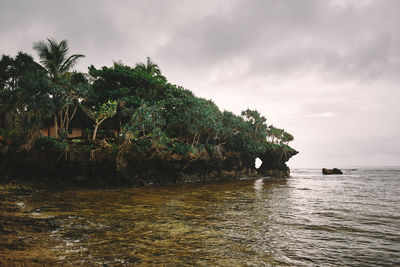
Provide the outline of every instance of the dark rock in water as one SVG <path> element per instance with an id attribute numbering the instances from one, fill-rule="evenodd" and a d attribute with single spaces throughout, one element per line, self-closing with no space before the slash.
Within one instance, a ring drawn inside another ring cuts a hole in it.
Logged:
<path id="1" fill-rule="evenodd" d="M 336 168 L 330 169 L 323 168 L 322 171 L 323 174 L 326 175 L 341 174 L 342 174 L 344 173 L 340 170 Z"/>
<path id="2" fill-rule="evenodd" d="M 274 149 L 258 155 L 257 156 L 261 159 L 262 163 L 257 171 L 261 176 L 280 177 L 278 178 L 286 177 L 290 177 L 290 170 L 286 164 L 289 159 L 299 152 L 295 150 L 288 150 Z M 251 159 L 252 165 L 254 165 L 254 159 L 255 158 Z"/>

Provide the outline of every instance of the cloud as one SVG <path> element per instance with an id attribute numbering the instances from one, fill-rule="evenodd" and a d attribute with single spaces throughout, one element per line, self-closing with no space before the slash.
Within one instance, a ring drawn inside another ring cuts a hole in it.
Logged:
<path id="1" fill-rule="evenodd" d="M 323 118 L 333 118 L 337 116 L 334 112 L 323 112 L 321 113 L 311 114 L 307 117 Z"/>
<path id="2" fill-rule="evenodd" d="M 248 1 L 238 1 L 228 9 L 205 14 L 197 19 L 186 21 L 175 29 L 168 40 L 159 52 L 160 57 L 171 57 L 178 64 L 182 64 L 181 58 L 185 59 L 184 64 L 196 70 L 208 69 L 210 72 L 221 64 L 234 63 L 239 58 L 249 62 L 248 72 L 242 76 L 257 74 L 261 76 L 297 74 L 301 75 L 312 70 L 316 71 L 330 79 L 352 79 L 365 80 L 379 78 L 387 78 L 398 79 L 398 70 L 400 66 L 400 35 L 397 29 L 400 21 L 395 11 L 400 5 L 398 1 L 368 1 L 331 1 L 306 0 L 302 1 L 266 1 L 250 0 Z"/>
<path id="3" fill-rule="evenodd" d="M 0 4 L 0 24 L 1 54 L 15 55 L 19 49 L 33 54 L 32 43 L 50 37 L 68 39 L 72 52 L 86 54 L 77 67 L 80 71 L 86 71 L 89 64 L 97 66 L 111 65 L 113 60 L 122 60 L 125 64 L 132 65 L 150 56 L 160 67 L 169 80 L 193 90 L 197 95 L 212 99 L 223 109 L 232 110 L 237 113 L 246 108 L 255 108 L 268 118 L 268 122 L 287 130 L 295 135 L 294 146 L 302 151 L 294 161 L 304 165 L 311 164 L 323 158 L 339 162 L 346 151 L 346 144 L 352 147 L 352 154 L 347 156 L 346 162 L 363 160 L 369 162 L 364 147 L 370 147 L 376 162 L 382 162 L 386 160 L 400 162 L 400 153 L 390 148 L 390 142 L 382 143 L 387 138 L 400 135 L 400 125 L 396 123 L 400 108 L 397 102 L 400 97 L 400 15 L 400 1 L 394 0 L 232 0 L 228 1 L 210 0 L 197 1 L 175 0 L 164 1 L 160 0 L 115 1 L 97 0 L 78 1 L 74 0 L 61 2 L 48 0 L 28 1 L 2 0 Z M 328 144 L 333 148 L 321 153 L 320 148 Z M 360 140 L 354 147 L 354 137 Z"/>

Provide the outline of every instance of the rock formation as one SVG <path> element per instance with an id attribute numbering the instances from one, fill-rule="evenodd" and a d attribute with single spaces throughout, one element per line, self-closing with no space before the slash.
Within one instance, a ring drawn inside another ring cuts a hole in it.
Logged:
<path id="1" fill-rule="evenodd" d="M 118 153 L 110 146 L 105 146 L 100 143 L 95 145 L 71 144 L 63 153 L 38 148 L 26 153 L 10 152 L 0 155 L 0 180 L 6 180 L 20 177 L 31 180 L 61 181 L 69 184 L 74 183 L 93 185 L 141 185 L 164 184 L 177 184 L 198 181 L 209 181 L 221 179 L 230 179 L 248 177 L 260 177 L 264 176 L 277 177 L 289 177 L 290 171 L 285 163 L 298 152 L 294 150 L 273 149 L 261 155 L 224 151 L 220 153 L 212 153 L 205 150 L 197 154 L 190 153 L 182 155 L 166 151 L 160 151 L 156 148 L 141 152 L 126 151 L 123 156 L 118 158 Z M 259 169 L 255 168 L 254 162 L 258 156 L 263 162 Z"/>
<path id="2" fill-rule="evenodd" d="M 336 168 L 330 169 L 323 168 L 322 171 L 323 174 L 326 175 L 335 175 L 342 174 L 344 173 L 340 170 Z"/>

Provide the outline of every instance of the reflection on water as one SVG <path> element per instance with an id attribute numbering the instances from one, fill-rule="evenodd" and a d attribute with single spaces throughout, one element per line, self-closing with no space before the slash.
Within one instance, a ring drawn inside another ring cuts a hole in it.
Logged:
<path id="1" fill-rule="evenodd" d="M 323 177 L 318 170 L 295 170 L 290 179 L 264 179 L 177 186 L 110 190 L 84 190 L 41 192 L 26 201 L 30 209 L 42 216 L 54 216 L 61 226 L 50 234 L 52 239 L 59 240 L 59 246 L 53 248 L 61 263 L 66 262 L 76 265 L 95 264 L 125 265 L 130 264 L 157 265 L 219 265 L 226 266 L 249 265 L 393 265 L 400 264 L 400 211 L 400 171 L 349 170 L 342 176 Z"/>

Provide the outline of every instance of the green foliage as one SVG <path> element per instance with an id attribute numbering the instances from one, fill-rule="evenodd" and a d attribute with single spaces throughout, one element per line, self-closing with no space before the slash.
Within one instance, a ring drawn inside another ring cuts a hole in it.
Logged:
<path id="1" fill-rule="evenodd" d="M 69 56 L 68 44 L 66 40 L 60 42 L 50 39 L 34 43 L 34 48 L 39 54 L 41 66 L 30 56 L 20 52 L 15 58 L 3 56 L 0 61 L 0 127 L 8 132 L 15 131 L 22 136 L 33 127 L 38 128 L 51 118 L 59 129 L 57 133 L 62 137 L 67 135 L 67 130 L 76 113 L 83 111 L 93 122 L 93 126 L 86 130 L 88 137 L 95 139 L 98 131 L 115 134 L 117 130 L 120 139 L 133 144 L 132 150 L 145 151 L 149 149 L 163 149 L 183 155 L 205 151 L 214 152 L 216 147 L 220 150 L 258 154 L 268 150 L 281 149 L 291 149 L 288 145 L 294 139 L 292 135 L 283 130 L 267 124 L 267 119 L 256 110 L 246 109 L 239 115 L 226 111 L 222 112 L 211 100 L 197 97 L 189 90 L 167 82 L 158 65 L 148 57 L 146 63 L 139 63 L 134 66 L 128 66 L 121 63 L 115 63 L 110 67 L 105 66 L 98 69 L 93 66 L 89 67 L 88 74 L 73 72 L 72 68 L 83 55 L 77 54 Z M 61 149 L 64 143 L 42 138 L 37 142 L 44 147 L 55 149 Z"/>
<path id="2" fill-rule="evenodd" d="M 145 139 L 140 139 L 135 141 L 133 144 L 132 150 L 134 151 L 141 152 L 145 151 L 150 149 L 152 145 L 152 140 L 149 138 L 143 138 Z"/>
<path id="3" fill-rule="evenodd" d="M 19 136 L 19 132 L 18 129 L 12 129 L 0 128 L 0 136 L 4 139 L 14 139 L 18 137 Z"/>
<path id="4" fill-rule="evenodd" d="M 81 107 L 88 116 L 95 122 L 94 125 L 93 138 L 91 139 L 95 141 L 98 128 L 107 118 L 113 117 L 116 113 L 118 104 L 117 101 L 109 100 L 108 101 L 104 103 L 99 106 L 93 107 L 90 108 L 83 105 L 81 105 Z"/>
<path id="5" fill-rule="evenodd" d="M 175 153 L 183 155 L 187 155 L 190 151 L 190 153 L 194 153 L 193 147 L 187 144 L 179 142 L 173 142 L 171 145 L 171 151 Z"/>
<path id="6" fill-rule="evenodd" d="M 60 142 L 57 138 L 49 137 L 40 137 L 35 144 L 36 148 L 42 149 L 48 151 L 59 152 L 63 152 L 68 145 L 68 143 L 61 141 Z"/>
<path id="7" fill-rule="evenodd" d="M 148 74 L 152 77 L 156 77 L 156 78 L 161 80 L 166 81 L 166 79 L 165 77 L 161 75 L 161 71 L 158 65 L 151 61 L 151 60 L 148 56 L 146 64 L 142 63 L 137 63 L 135 69 L 138 70 L 142 71 Z"/>
<path id="8" fill-rule="evenodd" d="M 79 99 L 83 98 L 86 93 L 87 95 L 87 83 L 86 79 L 83 79 L 84 75 L 70 72 L 80 57 L 81 59 L 85 55 L 77 54 L 68 56 L 69 49 L 67 40 L 62 40 L 60 43 L 53 39 L 47 39 L 47 42 L 43 41 L 36 42 L 33 47 L 37 52 L 39 56 L 42 68 L 47 74 L 51 81 L 51 89 L 48 94 L 51 99 L 51 112 L 54 118 L 54 124 L 56 131 L 56 136 L 60 135 L 64 139 L 70 123 L 75 116 L 78 105 Z"/>
<path id="9" fill-rule="evenodd" d="M 251 153 L 261 153 L 272 148 L 272 143 L 281 144 L 286 144 L 292 140 L 291 135 L 283 131 L 279 132 L 276 131 L 271 135 L 265 118 L 258 111 L 247 109 L 238 116 L 230 112 L 221 112 L 215 104 L 209 100 L 197 97 L 190 91 L 184 88 L 167 83 L 166 80 L 157 78 L 161 74 L 157 65 L 148 58 L 147 63 L 139 63 L 134 68 L 115 62 L 113 67 L 104 67 L 100 70 L 91 67 L 89 73 L 94 78 L 93 89 L 94 95 L 99 99 L 113 98 L 118 100 L 120 104 L 114 120 L 119 120 L 123 127 L 123 133 L 128 133 L 133 140 L 144 137 L 149 138 L 156 142 L 161 143 L 161 138 L 179 140 L 175 145 L 163 144 L 167 149 L 185 155 L 190 149 L 194 152 L 204 149 L 211 151 L 215 145 L 222 145 L 228 150 Z"/>
<path id="10" fill-rule="evenodd" d="M 95 118 L 95 120 L 102 120 L 106 119 L 115 115 L 117 108 L 117 101 L 114 101 L 110 100 L 105 103 L 102 104 L 98 110 L 94 112 Z"/>
<path id="11" fill-rule="evenodd" d="M 16 130 L 22 134 L 26 133 L 31 128 L 36 125 L 40 125 L 43 119 L 49 116 L 51 109 L 51 98 L 48 96 L 51 89 L 51 84 L 42 68 L 34 61 L 32 57 L 26 54 L 19 52 L 15 58 L 3 55 L 0 61 L 0 126 L 11 131 Z"/>
<path id="12" fill-rule="evenodd" d="M 47 71 L 51 78 L 58 79 L 70 70 L 76 63 L 78 59 L 85 56 L 80 54 L 75 54 L 68 57 L 69 48 L 67 40 L 63 40 L 59 43 L 53 39 L 47 39 L 47 43 L 43 41 L 36 42 L 33 47 L 38 53 L 41 62 L 43 66 Z"/>
<path id="13" fill-rule="evenodd" d="M 162 115 L 163 105 L 154 105 L 150 106 L 144 103 L 132 111 L 128 110 L 126 112 L 131 112 L 131 117 L 130 121 L 124 126 L 125 132 L 130 132 L 135 138 L 143 136 L 147 136 L 155 138 L 160 137 L 163 135 L 162 129 L 165 127 L 165 120 Z"/>

